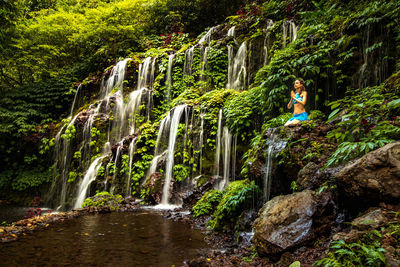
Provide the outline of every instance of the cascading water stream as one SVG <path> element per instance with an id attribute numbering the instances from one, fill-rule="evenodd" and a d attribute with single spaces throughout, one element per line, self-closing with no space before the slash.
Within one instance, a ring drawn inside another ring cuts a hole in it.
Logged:
<path id="1" fill-rule="evenodd" d="M 167 163 L 165 173 L 165 180 L 163 188 L 163 193 L 161 203 L 163 205 L 167 205 L 169 204 L 168 200 L 169 198 L 170 185 L 172 178 L 172 173 L 174 162 L 174 154 L 175 146 L 180 119 L 183 113 L 187 107 L 187 105 L 181 105 L 174 108 L 173 115 L 171 119 L 169 134 L 168 150 L 167 159 Z"/>
<path id="2" fill-rule="evenodd" d="M 60 143 L 62 135 L 61 133 L 70 127 L 70 128 L 74 127 L 75 121 L 79 115 L 87 117 L 83 127 L 81 147 L 79 151 L 82 155 L 80 161 L 86 164 L 81 168 L 86 169 L 90 167 L 91 155 L 91 146 L 93 125 L 96 118 L 101 117 L 101 109 L 105 109 L 106 113 L 111 100 L 114 104 L 114 108 L 113 112 L 116 118 L 116 122 L 112 122 L 109 127 L 108 138 L 108 142 L 116 140 L 122 135 L 122 123 L 125 119 L 125 109 L 123 105 L 123 98 L 120 92 L 122 88 L 125 74 L 125 70 L 127 63 L 130 59 L 129 58 L 117 63 L 112 70 L 108 79 L 102 82 L 102 86 L 100 90 L 100 99 L 97 104 L 91 105 L 87 111 L 77 114 L 66 127 L 63 127 L 57 135 L 55 149 L 60 149 L 61 147 Z M 60 174 L 60 178 L 55 177 L 54 183 L 57 184 L 61 184 L 61 188 L 59 192 L 55 189 L 56 185 L 52 189 L 50 192 L 52 199 L 58 193 L 60 197 L 57 209 L 63 209 L 66 202 L 66 193 L 69 185 L 68 181 L 69 167 L 72 158 L 71 151 L 71 145 L 68 138 L 62 139 L 63 147 L 61 151 L 55 158 L 55 174 Z M 105 157 L 110 151 L 108 143 L 108 148 L 103 149 L 103 153 L 100 157 Z M 108 96 L 114 88 L 120 89 L 111 96 Z M 70 112 L 72 114 L 75 107 L 76 97 Z M 58 155 L 62 155 L 61 161 Z"/>
<path id="3" fill-rule="evenodd" d="M 132 58 L 127 58 L 122 61 L 120 61 L 116 64 L 112 70 L 110 75 L 106 82 L 103 82 L 100 97 L 102 99 L 106 98 L 111 92 L 114 88 L 116 88 L 120 89 L 123 87 L 123 83 L 125 76 L 125 72 L 127 64 L 131 59 Z"/>
<path id="4" fill-rule="evenodd" d="M 223 168 L 222 179 L 216 184 L 215 188 L 219 190 L 223 190 L 229 183 L 230 177 L 234 177 L 235 170 L 235 166 L 230 163 L 236 164 L 236 135 L 234 140 L 233 137 L 229 130 L 226 126 L 223 126 L 222 119 L 222 109 L 220 109 L 218 119 L 218 125 L 216 141 L 216 151 L 214 165 L 214 172 L 213 174 L 214 178 L 219 179 L 220 177 L 220 163 L 222 157 L 222 164 Z M 233 141 L 232 145 L 232 139 Z"/>
<path id="5" fill-rule="evenodd" d="M 169 112 L 167 116 L 163 119 L 162 120 L 160 124 L 158 133 L 156 141 L 155 148 L 154 156 L 150 164 L 150 166 L 147 172 L 146 177 L 142 183 L 142 185 L 144 185 L 150 177 L 156 170 L 158 161 L 164 154 L 167 151 L 160 153 L 159 152 L 161 143 L 161 139 L 163 135 L 163 134 L 168 128 L 171 117 L 171 112 Z"/>
<path id="6" fill-rule="evenodd" d="M 119 156 L 120 158 L 121 151 L 123 148 L 123 144 L 125 140 L 124 137 L 119 143 L 118 141 L 118 145 L 114 160 L 113 175 L 113 183 L 116 179 L 117 173 L 117 167 Z M 114 194 L 115 185 L 114 183 L 110 190 L 110 193 Z"/>
<path id="7" fill-rule="evenodd" d="M 74 208 L 78 208 L 82 207 L 82 205 L 85 199 L 87 194 L 87 190 L 91 182 L 95 180 L 96 178 L 97 173 L 101 165 L 102 161 L 106 156 L 104 154 L 103 156 L 96 158 L 92 163 L 86 173 L 81 183 L 80 184 L 78 191 L 78 196 L 75 202 L 74 207 Z"/>
<path id="8" fill-rule="evenodd" d="M 135 140 L 132 140 L 129 146 L 129 171 L 127 176 L 126 187 L 126 196 L 130 196 L 131 194 L 131 183 L 132 171 L 133 155 L 136 150 L 136 138 L 133 139 Z"/>
<path id="9" fill-rule="evenodd" d="M 286 47 L 288 39 L 289 39 L 289 43 L 290 43 L 296 40 L 297 36 L 297 27 L 293 21 L 284 21 L 282 25 L 282 31 L 283 47 Z"/>
<path id="10" fill-rule="evenodd" d="M 205 81 L 206 79 L 205 71 L 207 66 L 207 56 L 211 47 L 212 34 L 214 33 L 215 29 L 215 27 L 213 27 L 209 29 L 209 31 L 199 40 L 199 44 L 201 47 L 201 56 L 200 69 L 201 67 L 200 74 L 200 81 Z M 204 43 L 207 43 L 207 46 L 204 46 Z"/>
<path id="11" fill-rule="evenodd" d="M 146 94 L 147 89 L 146 88 L 142 88 L 137 90 L 130 93 L 129 97 L 129 101 L 125 112 L 130 119 L 127 124 L 129 128 L 128 134 L 130 135 L 134 134 L 137 130 L 136 125 L 136 117 L 139 112 L 139 108 L 142 101 L 142 97 L 145 92 Z"/>
<path id="12" fill-rule="evenodd" d="M 222 121 L 222 109 L 220 109 L 219 112 L 218 120 L 218 124 L 216 140 L 216 151 L 214 163 L 214 177 L 217 178 L 219 177 L 220 160 L 221 142 Z"/>
<path id="13" fill-rule="evenodd" d="M 247 45 L 244 41 L 240 46 L 235 56 L 234 57 L 233 48 L 228 49 L 228 82 L 226 87 L 232 89 L 236 89 L 238 90 L 247 88 Z"/>
<path id="14" fill-rule="evenodd" d="M 231 150 L 232 146 L 232 135 L 229 131 L 226 125 L 223 129 L 222 143 L 223 145 L 223 179 L 219 185 L 219 190 L 222 190 L 229 184 L 230 170 Z"/>
<path id="15" fill-rule="evenodd" d="M 71 118 L 73 117 L 73 113 L 75 108 L 76 100 L 77 102 L 78 94 L 79 94 L 81 90 L 82 84 L 79 84 L 78 88 L 77 86 L 77 90 L 75 94 L 71 109 L 70 114 L 69 118 L 70 117 Z"/>
<path id="16" fill-rule="evenodd" d="M 287 143 L 286 141 L 279 138 L 277 129 L 271 129 L 269 136 L 266 142 L 268 146 L 266 158 L 266 162 L 265 175 L 263 191 L 264 192 L 264 196 L 268 202 L 270 197 L 270 193 L 272 180 L 272 176 L 273 158 L 275 154 L 280 152 L 281 150 L 285 148 Z"/>
<path id="17" fill-rule="evenodd" d="M 171 92 L 173 80 L 172 82 L 172 74 L 173 64 L 173 60 L 175 56 L 175 54 L 170 54 L 168 58 L 168 62 L 167 77 L 166 81 L 167 89 L 167 99 L 169 102 L 172 98 Z"/>
<path id="18" fill-rule="evenodd" d="M 194 55 L 194 50 L 196 46 L 193 46 L 191 47 L 185 51 L 185 62 L 183 71 L 184 75 L 190 76 L 191 74 L 192 76 L 192 70 Z"/>
<path id="19" fill-rule="evenodd" d="M 199 156 L 199 172 L 201 175 L 202 171 L 202 158 L 203 148 L 204 130 L 204 118 L 205 114 L 203 113 L 201 113 L 200 116 L 201 121 L 200 125 L 199 142 L 199 151 L 200 149 Z"/>
<path id="20" fill-rule="evenodd" d="M 263 49 L 264 49 L 264 66 L 268 64 L 269 63 L 268 59 L 269 55 L 269 50 L 272 45 L 272 41 L 270 39 L 270 30 L 275 24 L 272 20 L 268 20 L 267 23 L 267 27 L 263 30 L 265 34 Z"/>

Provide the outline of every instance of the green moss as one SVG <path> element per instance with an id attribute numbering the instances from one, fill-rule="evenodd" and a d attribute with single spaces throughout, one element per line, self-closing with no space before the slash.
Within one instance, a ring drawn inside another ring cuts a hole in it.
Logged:
<path id="1" fill-rule="evenodd" d="M 223 195 L 223 192 L 218 190 L 211 190 L 207 192 L 206 192 L 198 202 L 194 205 L 192 209 L 193 213 L 193 217 L 198 217 L 204 215 L 208 215 L 212 213 L 221 200 Z"/>
<path id="2" fill-rule="evenodd" d="M 119 209 L 124 198 L 120 195 L 113 195 L 110 193 L 105 191 L 103 192 L 98 193 L 94 196 L 86 199 L 84 202 L 82 207 L 108 207 L 113 211 Z"/>

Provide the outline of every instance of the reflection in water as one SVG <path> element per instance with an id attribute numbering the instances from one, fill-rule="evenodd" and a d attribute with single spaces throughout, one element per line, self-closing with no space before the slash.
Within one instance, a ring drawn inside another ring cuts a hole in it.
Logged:
<path id="1" fill-rule="evenodd" d="M 166 219 L 153 212 L 144 211 L 133 213 L 115 213 L 102 215 L 84 216 L 60 226 L 55 226 L 45 231 L 37 232 L 23 237 L 18 241 L 0 245 L 0 253 L 1 265 L 13 266 L 30 264 L 39 265 L 88 265 L 149 266 L 161 266 L 182 265 L 183 260 L 195 257 L 201 248 L 205 248 L 202 234 L 186 225 Z"/>

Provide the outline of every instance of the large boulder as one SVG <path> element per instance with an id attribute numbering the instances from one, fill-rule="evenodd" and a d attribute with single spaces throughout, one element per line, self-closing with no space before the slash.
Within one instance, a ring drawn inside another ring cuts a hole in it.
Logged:
<path id="1" fill-rule="evenodd" d="M 278 196 L 267 202 L 259 212 L 258 217 L 254 223 L 254 236 L 253 241 L 260 255 L 276 255 L 303 245 L 328 231 L 330 223 L 335 218 L 335 206 L 333 200 L 332 194 L 328 192 L 320 194 L 310 190 L 306 190 L 301 192 L 289 195 Z"/>
<path id="2" fill-rule="evenodd" d="M 345 194 L 345 196 L 352 198 L 363 199 L 368 202 L 378 202 L 382 201 L 386 202 L 397 203 L 400 197 L 400 142 L 396 142 L 387 145 L 377 150 L 371 152 L 365 155 L 353 163 L 346 166 L 335 175 L 338 183 L 339 190 Z"/>

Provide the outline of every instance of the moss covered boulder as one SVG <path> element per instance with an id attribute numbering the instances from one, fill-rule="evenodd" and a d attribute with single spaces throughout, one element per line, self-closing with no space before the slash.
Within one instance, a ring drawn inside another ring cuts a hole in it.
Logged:
<path id="1" fill-rule="evenodd" d="M 98 212 L 103 211 L 114 211 L 120 209 L 121 205 L 123 201 L 123 197 L 120 195 L 114 195 L 108 192 L 102 192 L 98 193 L 94 196 L 86 199 L 83 204 L 83 207 L 89 207 L 89 209 L 94 208 L 93 210 Z"/>

